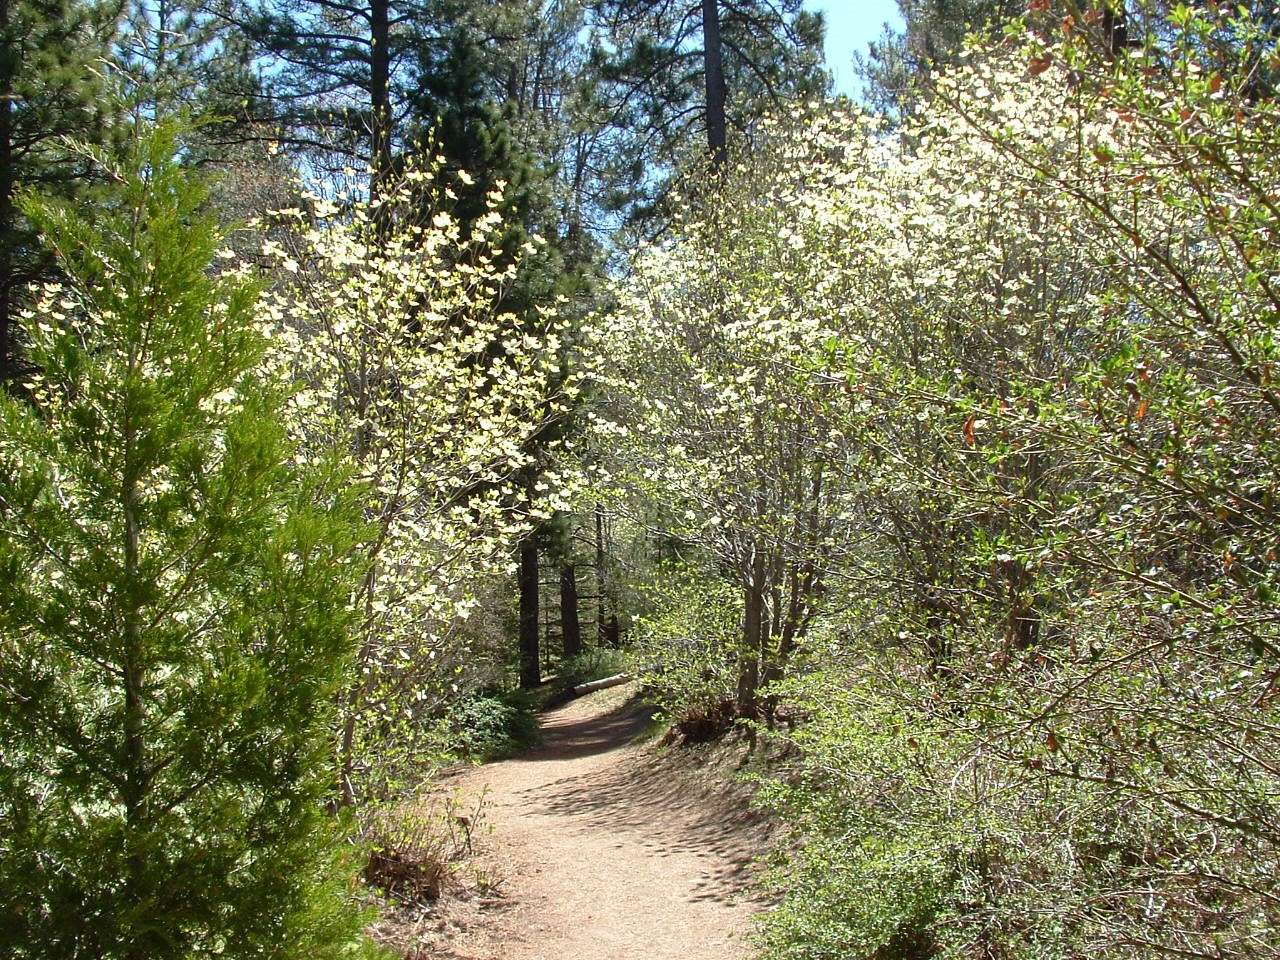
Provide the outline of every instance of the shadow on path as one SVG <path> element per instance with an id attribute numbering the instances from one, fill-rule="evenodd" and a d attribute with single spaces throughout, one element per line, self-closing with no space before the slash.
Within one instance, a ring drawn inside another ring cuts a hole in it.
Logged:
<path id="1" fill-rule="evenodd" d="M 652 708 L 634 698 L 613 710 L 581 719 L 557 719 L 558 710 L 548 715 L 542 724 L 542 741 L 539 746 L 521 756 L 520 760 L 533 761 L 574 759 L 601 754 L 629 746 L 647 729 L 654 712 Z"/>
<path id="2" fill-rule="evenodd" d="M 690 901 L 712 900 L 726 902 L 749 895 L 753 860 L 762 853 L 769 830 L 767 821 L 750 810 L 745 791 L 727 791 L 719 773 L 701 777 L 687 769 L 688 758 L 640 752 L 604 767 L 519 790 L 521 804 L 531 813 L 572 819 L 581 834 L 627 833 L 658 858 L 692 854 L 706 863 L 700 878 L 688 897 Z M 544 745 L 523 757 L 528 760 L 559 760 L 602 754 L 630 746 L 648 727 L 654 711 L 634 699 L 612 711 L 582 719 L 557 721 L 553 716 L 544 722 Z"/>

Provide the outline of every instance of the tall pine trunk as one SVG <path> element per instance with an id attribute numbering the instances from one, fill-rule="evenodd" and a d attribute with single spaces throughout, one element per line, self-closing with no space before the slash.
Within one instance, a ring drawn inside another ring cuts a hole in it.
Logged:
<path id="1" fill-rule="evenodd" d="M 1114 7 L 1109 3 L 1104 2 L 1102 6 L 1102 29 L 1105 43 L 1109 52 L 1113 57 L 1118 55 L 1129 45 L 1127 13 L 1122 2 Z"/>
<path id="2" fill-rule="evenodd" d="M 723 69 L 723 53 L 720 29 L 719 0 L 702 0 L 704 73 L 706 94 L 706 119 L 709 150 L 714 163 L 718 166 L 723 163 L 726 155 L 727 141 L 726 103 L 727 91 Z"/>
<path id="3" fill-rule="evenodd" d="M 521 544 L 519 570 L 519 640 L 520 684 L 525 690 L 537 687 L 541 681 L 539 658 L 539 568 L 537 542 L 533 534 Z"/>
<path id="4" fill-rule="evenodd" d="M 578 656 L 582 651 L 582 641 L 578 605 L 578 595 L 575 567 L 567 562 L 562 565 L 560 573 L 560 588 L 561 622 L 563 645 L 563 657 L 570 658 Z"/>
<path id="5" fill-rule="evenodd" d="M 390 74 L 391 68 L 389 45 L 390 23 L 389 0 L 372 0 L 370 5 L 371 43 L 370 68 L 370 92 L 373 181 L 374 196 L 380 195 L 392 165 L 391 138 Z"/>
<path id="6" fill-rule="evenodd" d="M 13 372 L 11 321 L 14 278 L 13 241 L 15 214 L 13 196 L 15 185 L 13 146 L 13 55 L 0 56 L 0 385 L 8 380 Z M 8 36 L 10 24 L 10 0 L 0 0 L 0 36 Z"/>

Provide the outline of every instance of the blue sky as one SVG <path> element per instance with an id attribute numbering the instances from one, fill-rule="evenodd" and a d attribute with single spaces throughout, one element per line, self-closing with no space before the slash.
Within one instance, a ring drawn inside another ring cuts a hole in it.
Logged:
<path id="1" fill-rule="evenodd" d="M 854 51 L 864 51 L 869 42 L 878 38 L 886 21 L 901 27 L 896 0 L 806 0 L 806 9 L 825 12 L 827 21 L 826 54 L 827 62 L 835 77 L 837 92 L 856 94 L 858 86 L 852 72 L 851 61 Z"/>

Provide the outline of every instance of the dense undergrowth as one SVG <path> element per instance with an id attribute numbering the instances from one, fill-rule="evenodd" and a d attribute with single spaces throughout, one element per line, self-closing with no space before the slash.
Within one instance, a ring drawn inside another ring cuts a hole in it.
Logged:
<path id="1" fill-rule="evenodd" d="M 538 741 L 539 713 L 571 700 L 574 686 L 620 673 L 627 662 L 622 651 L 603 648 L 594 648 L 577 656 L 561 660 L 555 675 L 533 690 L 502 688 L 481 691 L 452 705 L 440 722 L 441 761 L 456 760 L 484 762 L 506 758 L 536 745 Z"/>
<path id="2" fill-rule="evenodd" d="M 1279 594 L 1280 330 L 1276 40 L 1266 18 L 1212 4 L 1155 15 L 1146 38 L 1117 49 L 1101 15 L 1062 17 L 1035 3 L 1001 41 L 973 47 L 961 68 L 934 77 L 928 109 L 897 124 L 816 105 L 774 125 L 763 148 L 735 157 L 713 189 L 691 191 L 673 239 L 641 256 L 621 293 L 610 342 L 627 387 L 598 418 L 620 507 L 674 542 L 637 623 L 638 659 L 665 714 L 694 731 L 721 729 L 734 720 L 795 748 L 787 770 L 760 796 L 794 828 L 797 847 L 774 874 L 782 904 L 762 921 L 767 958 L 1275 956 L 1280 929 L 1280 671 Z"/>

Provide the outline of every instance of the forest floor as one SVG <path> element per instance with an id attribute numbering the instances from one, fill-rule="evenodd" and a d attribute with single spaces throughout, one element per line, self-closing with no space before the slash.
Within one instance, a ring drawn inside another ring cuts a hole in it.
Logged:
<path id="1" fill-rule="evenodd" d="M 483 801 L 478 850 L 453 893 L 416 919 L 412 938 L 397 937 L 415 960 L 741 960 L 750 955 L 751 917 L 764 906 L 751 895 L 755 861 L 768 848 L 771 825 L 748 809 L 749 788 L 733 781 L 732 771 L 743 755 L 731 747 L 665 749 L 652 742 L 651 716 L 629 685 L 586 696 L 543 716 L 541 745 L 515 758 L 464 771 L 443 782 L 464 811 Z"/>

